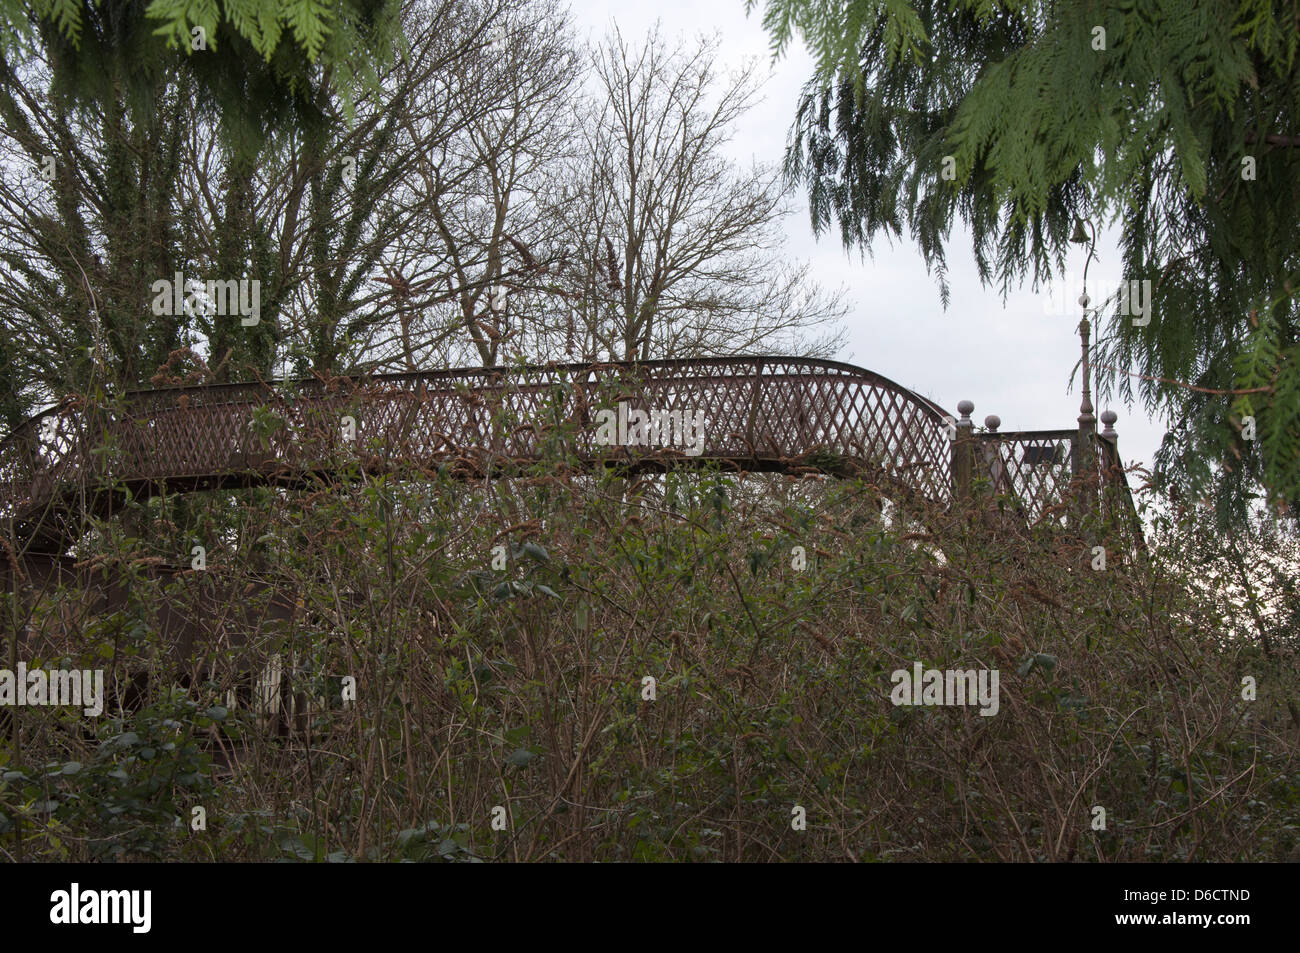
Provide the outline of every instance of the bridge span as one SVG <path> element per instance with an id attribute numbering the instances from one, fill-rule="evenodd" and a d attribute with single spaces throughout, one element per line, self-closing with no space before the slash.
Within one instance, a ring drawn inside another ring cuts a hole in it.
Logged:
<path id="1" fill-rule="evenodd" d="M 126 496 L 266 485 L 309 485 L 314 481 L 390 471 L 417 476 L 436 470 L 466 477 L 515 473 L 555 454 L 575 468 L 616 467 L 637 471 L 718 465 L 738 471 L 859 474 L 941 505 L 981 482 L 1013 497 L 1030 520 L 1063 501 L 1071 480 L 1093 465 L 1113 474 L 1119 469 L 1113 429 L 1097 436 L 1080 428 L 999 434 L 995 416 L 977 433 L 965 400 L 958 416 L 881 375 L 847 364 L 815 358 L 758 357 L 453 369 L 404 374 L 192 386 L 129 392 L 111 406 L 97 407 L 73 396 L 26 421 L 0 443 L 0 522 L 10 540 L 37 551 L 61 552 L 81 533 L 77 513 L 110 514 Z"/>

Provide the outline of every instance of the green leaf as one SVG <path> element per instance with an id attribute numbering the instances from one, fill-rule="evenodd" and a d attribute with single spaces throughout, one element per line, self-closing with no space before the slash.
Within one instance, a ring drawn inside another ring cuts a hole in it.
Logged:
<path id="1" fill-rule="evenodd" d="M 518 748 L 507 757 L 506 762 L 508 765 L 521 768 L 525 767 L 536 757 L 535 753 L 525 748 Z"/>
<path id="2" fill-rule="evenodd" d="M 521 548 L 522 553 L 527 555 L 541 563 L 546 563 L 550 561 L 550 557 L 546 549 L 540 545 L 534 542 L 528 541 L 523 544 Z"/>
<path id="3" fill-rule="evenodd" d="M 315 859 L 315 854 L 304 842 L 302 838 L 298 837 L 289 837 L 281 840 L 279 845 L 282 850 L 293 855 L 302 860 L 310 861 Z"/>
<path id="4" fill-rule="evenodd" d="M 397 842 L 398 846 L 404 848 L 413 842 L 418 843 L 425 839 L 427 832 L 422 828 L 401 830 L 397 836 Z"/>

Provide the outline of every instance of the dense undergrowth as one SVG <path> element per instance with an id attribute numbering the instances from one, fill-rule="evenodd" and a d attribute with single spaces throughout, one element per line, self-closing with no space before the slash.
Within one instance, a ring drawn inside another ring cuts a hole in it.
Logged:
<path id="1" fill-rule="evenodd" d="M 1017 860 L 1022 861 L 1283 860 L 1300 858 L 1300 739 L 1288 705 L 1300 698 L 1296 635 L 1273 612 L 1242 628 L 1240 597 L 1206 598 L 1184 533 L 1139 558 L 1096 525 L 1079 534 L 1019 527 L 992 502 L 970 511 L 902 514 L 862 482 L 697 473 L 642 480 L 544 475 L 492 483 L 376 481 L 309 492 L 264 490 L 143 504 L 80 555 L 128 584 L 128 599 L 109 610 L 69 590 L 4 599 L 28 664 L 107 669 L 118 693 L 98 720 L 63 709 L 10 708 L 0 749 L 0 848 L 13 859 L 430 860 Z M 923 668 L 999 670 L 999 708 L 894 706 L 890 673 Z M 181 664 L 163 636 L 168 611 L 203 627 L 198 657 Z M 206 569 L 160 574 L 158 563 L 187 564 L 192 543 L 206 546 Z"/>

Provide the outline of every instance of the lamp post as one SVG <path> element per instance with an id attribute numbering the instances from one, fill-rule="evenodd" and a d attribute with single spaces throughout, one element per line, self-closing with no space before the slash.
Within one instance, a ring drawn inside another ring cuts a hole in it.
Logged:
<path id="1" fill-rule="evenodd" d="M 1071 243 L 1089 246 L 1083 276 L 1083 290 L 1078 300 L 1082 310 L 1082 318 L 1078 327 L 1081 339 L 1083 392 L 1078 423 L 1078 474 L 1095 472 L 1094 458 L 1096 426 L 1091 386 L 1089 299 L 1087 291 L 1087 270 L 1095 254 L 1095 227 L 1080 217 L 1076 217 L 1073 231 L 1069 239 Z M 1085 499 L 1091 500 L 1090 487 L 1085 479 L 1084 489 Z"/>

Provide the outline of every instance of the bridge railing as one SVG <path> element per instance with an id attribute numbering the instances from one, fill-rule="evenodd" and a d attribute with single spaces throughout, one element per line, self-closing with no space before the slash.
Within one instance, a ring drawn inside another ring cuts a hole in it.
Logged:
<path id="1" fill-rule="evenodd" d="M 77 492 L 112 486 L 190 488 L 278 481 L 355 466 L 428 468 L 445 465 L 476 473 L 539 459 L 547 444 L 558 444 L 580 466 L 625 461 L 671 468 L 684 461 L 722 461 L 744 469 L 788 470 L 803 466 L 835 472 L 837 461 L 852 463 L 936 502 L 947 502 L 955 492 L 951 418 L 935 403 L 875 373 L 837 362 L 784 356 L 442 370 L 410 374 L 181 387 L 128 393 L 109 410 L 69 400 L 27 421 L 0 444 L 0 516 L 27 527 L 50 507 L 66 506 Z M 1032 518 L 1062 498 L 1078 457 L 1075 431 L 978 434 L 980 450 L 973 475 L 1022 498 Z M 662 427 L 635 430 L 642 414 Z"/>
<path id="2" fill-rule="evenodd" d="M 1081 461 L 1078 430 L 998 432 L 994 430 L 977 436 L 979 465 L 975 479 L 983 481 L 993 494 L 1010 497 L 1033 522 L 1069 501 L 1072 481 L 1079 476 Z"/>

